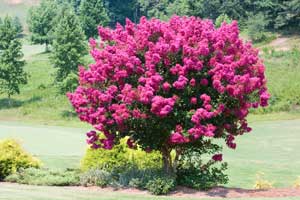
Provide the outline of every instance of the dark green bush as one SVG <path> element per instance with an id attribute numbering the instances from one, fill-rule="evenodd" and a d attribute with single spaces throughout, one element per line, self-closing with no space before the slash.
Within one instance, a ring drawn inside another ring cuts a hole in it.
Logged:
<path id="1" fill-rule="evenodd" d="M 53 170 L 41 169 L 30 168 L 26 169 L 21 169 L 17 172 L 7 177 L 6 177 L 5 181 L 10 182 L 14 182 L 24 184 L 35 185 L 56 186 L 75 186 L 79 185 L 79 171 L 73 170 L 68 170 L 64 171 L 60 170 Z"/>
<path id="2" fill-rule="evenodd" d="M 41 166 L 41 162 L 26 152 L 25 151 L 17 141 L 10 139 L 6 139 L 8 140 L 4 140 L 0 141 L 0 180 L 2 180 L 7 176 L 14 173 L 18 170 L 22 168 L 28 168 L 33 167 L 38 168 Z"/>
<path id="3" fill-rule="evenodd" d="M 161 178 L 156 178 L 152 180 L 151 180 L 147 183 L 146 187 L 148 191 L 155 195 L 162 195 L 167 194 L 175 188 L 176 184 L 175 179 L 170 177 L 159 177 Z"/>

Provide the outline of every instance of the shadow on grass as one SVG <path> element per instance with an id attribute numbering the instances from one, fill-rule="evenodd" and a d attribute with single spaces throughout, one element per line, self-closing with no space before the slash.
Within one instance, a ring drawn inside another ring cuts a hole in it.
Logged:
<path id="1" fill-rule="evenodd" d="M 43 98 L 39 97 L 35 96 L 36 97 L 31 97 L 30 99 L 22 101 L 18 100 L 5 98 L 1 99 L 0 100 L 0 110 L 15 108 L 17 108 L 23 106 L 27 104 L 33 103 L 41 100 Z"/>

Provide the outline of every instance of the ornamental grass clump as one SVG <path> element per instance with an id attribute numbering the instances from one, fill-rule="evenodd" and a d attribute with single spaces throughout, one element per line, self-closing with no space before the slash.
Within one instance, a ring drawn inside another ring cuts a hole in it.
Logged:
<path id="1" fill-rule="evenodd" d="M 87 142 L 93 148 L 112 149 L 123 137 L 129 137 L 127 144 L 131 148 L 138 146 L 146 151 L 157 150 L 162 153 L 165 172 L 169 173 L 174 171 L 177 161 L 187 146 L 210 144 L 215 138 L 222 138 L 230 148 L 236 149 L 235 137 L 251 131 L 246 119 L 250 108 L 264 107 L 268 105 L 269 94 L 266 87 L 265 68 L 258 56 L 258 50 L 254 49 L 250 43 L 244 43 L 239 37 L 238 23 L 234 21 L 230 24 L 223 23 L 220 28 L 215 28 L 212 21 L 193 17 L 182 17 L 174 16 L 168 21 L 162 21 L 155 19 L 148 20 L 143 16 L 137 25 L 127 19 L 125 27 L 118 24 L 114 30 L 100 26 L 98 30 L 101 41 L 90 39 L 91 54 L 95 61 L 88 68 L 80 67 L 79 72 L 79 86 L 74 93 L 68 93 L 68 97 L 77 112 L 80 119 L 92 125 L 95 129 L 87 133 Z M 213 158 L 220 161 L 221 154 Z M 172 149 L 176 152 L 176 156 L 171 156 Z"/>

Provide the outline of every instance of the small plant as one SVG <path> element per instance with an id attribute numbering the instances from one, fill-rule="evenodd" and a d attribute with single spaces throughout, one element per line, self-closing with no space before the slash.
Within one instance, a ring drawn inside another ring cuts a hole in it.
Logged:
<path id="1" fill-rule="evenodd" d="M 143 188 L 144 185 L 142 180 L 139 178 L 134 178 L 130 180 L 129 185 L 130 187 L 137 188 Z"/>
<path id="2" fill-rule="evenodd" d="M 254 187 L 256 189 L 263 190 L 267 190 L 273 188 L 273 183 L 265 179 L 265 174 L 261 172 L 257 174 L 256 177 L 256 181 Z"/>
<path id="3" fill-rule="evenodd" d="M 80 177 L 80 181 L 81 185 L 86 186 L 96 186 L 103 187 L 107 186 L 112 183 L 112 178 L 111 174 L 103 170 L 95 169 L 97 170 L 91 170 L 85 173 Z"/>
<path id="4" fill-rule="evenodd" d="M 168 193 L 174 189 L 176 185 L 175 180 L 174 178 L 168 177 L 159 177 L 161 178 L 156 178 L 152 180 L 151 180 L 147 183 L 146 187 L 148 191 L 155 195 L 163 195 Z"/>
<path id="5" fill-rule="evenodd" d="M 67 170 L 63 171 L 61 170 L 53 170 L 41 169 L 29 168 L 27 169 L 21 169 L 17 172 L 7 177 L 6 177 L 5 181 L 10 182 L 33 185 L 54 186 L 75 186 L 79 185 L 79 178 L 78 171 L 74 170 Z"/>
<path id="6" fill-rule="evenodd" d="M 300 176 L 299 176 L 294 183 L 294 187 L 296 188 L 300 188 Z"/>

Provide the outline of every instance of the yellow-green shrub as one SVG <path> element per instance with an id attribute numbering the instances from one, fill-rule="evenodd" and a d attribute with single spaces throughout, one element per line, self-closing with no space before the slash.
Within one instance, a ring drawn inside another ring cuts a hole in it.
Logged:
<path id="1" fill-rule="evenodd" d="M 141 169 L 150 168 L 156 168 L 162 166 L 162 158 L 159 152 L 155 151 L 150 153 L 145 152 L 140 149 L 135 150 L 128 148 L 126 143 L 126 139 L 123 139 L 120 144 L 113 146 L 115 147 L 111 150 L 99 149 L 95 150 L 95 149 L 88 148 L 85 155 L 81 161 L 81 168 L 84 172 L 90 169 L 104 169 L 110 171 L 113 169 L 119 169 L 130 166 L 136 166 Z"/>
<path id="2" fill-rule="evenodd" d="M 23 168 L 27 168 L 31 167 L 38 168 L 41 166 L 41 162 L 32 156 L 24 150 L 18 142 L 12 139 L 8 139 L 4 140 L 0 140 L 0 180 L 11 174 L 16 172 L 18 169 Z"/>

